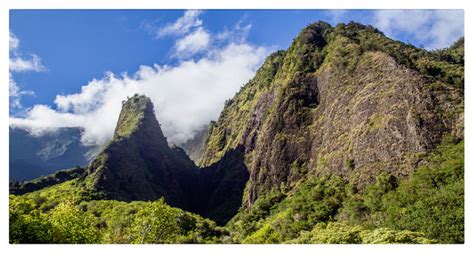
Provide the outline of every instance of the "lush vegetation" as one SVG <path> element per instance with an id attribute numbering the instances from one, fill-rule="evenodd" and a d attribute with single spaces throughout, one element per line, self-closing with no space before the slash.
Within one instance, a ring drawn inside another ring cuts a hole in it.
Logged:
<path id="1" fill-rule="evenodd" d="M 399 63 L 409 68 L 416 70 L 427 78 L 433 82 L 445 82 L 464 89 L 464 38 L 461 38 L 449 48 L 432 51 L 421 49 L 409 44 L 405 44 L 388 38 L 381 32 L 372 26 L 366 26 L 353 22 L 346 24 L 340 24 L 336 26 L 332 37 L 343 36 L 361 46 L 354 50 L 356 55 L 368 51 L 379 51 L 384 52 L 393 57 Z"/>
<path id="2" fill-rule="evenodd" d="M 300 184 L 293 193 L 273 192 L 259 199 L 251 209 L 242 211 L 228 224 L 234 242 L 255 243 L 418 243 L 464 243 L 464 142 L 446 138 L 442 145 L 407 179 L 400 180 L 386 173 L 379 175 L 374 183 L 366 187 L 363 191 L 357 190 L 348 182 L 334 176 L 315 176 Z"/>
<path id="3" fill-rule="evenodd" d="M 42 209 L 29 197 L 11 195 L 10 200 L 10 243 L 17 243 L 218 243 L 226 233 L 225 229 L 217 227 L 215 222 L 177 208 L 166 205 L 163 200 L 151 202 L 134 202 L 128 203 L 117 201 L 107 200 L 84 202 L 77 204 L 69 201 L 61 202 L 53 208 L 48 210 Z"/>

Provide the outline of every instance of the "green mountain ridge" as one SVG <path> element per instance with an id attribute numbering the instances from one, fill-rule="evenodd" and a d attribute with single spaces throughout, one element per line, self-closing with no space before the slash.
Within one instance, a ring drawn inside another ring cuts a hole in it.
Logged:
<path id="1" fill-rule="evenodd" d="M 124 101 L 113 139 L 80 176 L 70 180 L 42 180 L 44 189 L 33 188 L 20 196 L 10 196 L 10 242 L 194 243 L 462 243 L 464 239 L 464 43 L 462 39 L 449 48 L 432 52 L 391 40 L 375 28 L 354 23 L 340 24 L 335 27 L 323 22 L 317 22 L 303 29 L 288 50 L 275 52 L 268 57 L 256 74 L 225 106 L 219 117 L 184 146 L 198 166 L 178 147 L 169 147 L 153 111 L 153 105 L 148 97 L 136 95 Z M 65 214 L 84 228 L 76 229 L 80 239 L 65 238 L 58 215 Z M 44 229 L 45 235 L 23 235 L 21 228 Z"/>

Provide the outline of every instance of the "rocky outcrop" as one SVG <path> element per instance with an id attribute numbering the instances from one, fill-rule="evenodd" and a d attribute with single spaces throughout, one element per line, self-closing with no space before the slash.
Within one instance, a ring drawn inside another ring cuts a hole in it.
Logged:
<path id="1" fill-rule="evenodd" d="M 95 197 L 128 201 L 133 200 L 157 200 L 163 196 L 168 204 L 184 208 L 189 208 L 189 202 L 188 197 L 193 185 L 192 179 L 197 173 L 195 166 L 182 150 L 169 147 L 154 113 L 153 105 L 150 99 L 144 96 L 135 95 L 123 103 L 113 140 L 96 158 L 87 169 L 87 175 L 83 180 L 91 190 Z"/>

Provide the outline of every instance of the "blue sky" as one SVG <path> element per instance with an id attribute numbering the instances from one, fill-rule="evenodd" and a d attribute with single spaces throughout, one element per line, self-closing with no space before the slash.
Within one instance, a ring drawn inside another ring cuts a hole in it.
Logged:
<path id="1" fill-rule="evenodd" d="M 129 93 L 136 92 L 148 94 L 159 108 L 156 115 L 163 120 L 165 134 L 180 142 L 190 137 L 194 131 L 207 122 L 216 118 L 225 99 L 229 98 L 250 78 L 268 53 L 277 49 L 286 49 L 302 28 L 314 21 L 323 20 L 333 24 L 352 20 L 376 26 L 390 37 L 430 49 L 449 46 L 452 42 L 464 34 L 464 15 L 462 11 L 392 11 L 268 10 L 207 10 L 201 11 L 167 10 L 76 10 L 72 11 L 52 10 L 11 10 L 10 15 L 10 121 L 20 126 L 36 129 L 66 126 L 95 125 L 87 118 L 105 112 L 110 112 L 109 126 L 102 130 L 100 126 L 93 126 L 84 140 L 90 143 L 100 143 L 110 137 L 118 112 L 111 109 Z M 209 105 L 194 98 L 202 89 L 208 89 L 206 94 L 199 94 Z M 185 96 L 186 107 L 176 103 Z M 204 76 L 215 70 L 223 73 Z M 186 118 L 190 120 L 178 119 L 173 115 L 181 115 Z M 177 128 L 180 133 L 170 133 Z M 109 105 L 108 101 L 116 102 Z"/>

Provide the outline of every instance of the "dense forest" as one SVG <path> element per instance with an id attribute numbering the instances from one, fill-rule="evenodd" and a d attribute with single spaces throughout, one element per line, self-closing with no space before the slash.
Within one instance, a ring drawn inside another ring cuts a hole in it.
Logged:
<path id="1" fill-rule="evenodd" d="M 51 175 L 24 182 L 10 183 L 10 243 L 342 243 L 464 243 L 464 38 L 460 39 L 449 48 L 430 51 L 390 39 L 375 28 L 352 22 L 333 27 L 324 22 L 316 22 L 303 29 L 287 50 L 275 52 L 268 57 L 254 77 L 227 101 L 218 119 L 181 147 L 169 145 L 155 116 L 153 103 L 144 95 L 135 95 L 124 101 L 113 139 L 95 157 L 88 166 L 58 171 Z"/>

